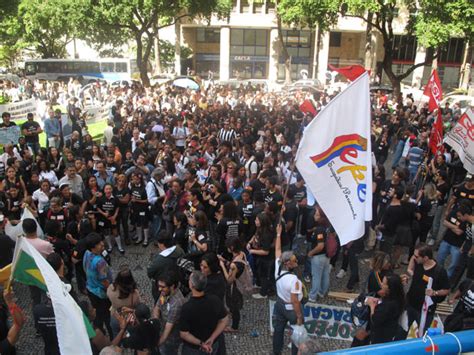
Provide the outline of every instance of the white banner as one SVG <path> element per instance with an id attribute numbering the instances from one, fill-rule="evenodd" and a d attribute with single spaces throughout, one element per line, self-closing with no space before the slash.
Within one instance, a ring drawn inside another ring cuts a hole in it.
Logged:
<path id="1" fill-rule="evenodd" d="M 340 307 L 336 306 L 311 303 L 304 304 L 304 325 L 309 335 L 313 337 L 318 337 L 341 340 L 352 341 L 356 329 L 352 322 L 350 314 L 350 308 Z M 272 333 L 273 331 L 272 317 L 275 301 L 271 300 L 269 301 L 270 313 L 270 329 Z"/>
<path id="2" fill-rule="evenodd" d="M 470 174 L 474 174 L 474 112 L 470 107 L 460 118 L 457 123 L 449 133 L 445 136 L 445 142 L 453 148 L 458 154 L 465 168 Z"/>
<path id="3" fill-rule="evenodd" d="M 21 119 L 26 119 L 26 115 L 31 112 L 36 115 L 37 107 L 36 100 L 32 98 L 27 100 L 18 102 L 0 105 L 0 114 L 4 112 L 10 112 L 12 120 Z"/>
<path id="4" fill-rule="evenodd" d="M 0 128 L 0 145 L 4 145 L 9 143 L 16 144 L 18 143 L 18 140 L 20 136 L 20 127 L 16 125 L 17 126 L 12 126 L 8 127 Z"/>
<path id="5" fill-rule="evenodd" d="M 338 235 L 342 245 L 359 238 L 365 233 L 365 221 L 372 220 L 372 174 L 371 151 L 369 79 L 367 72 L 355 80 L 341 93 L 332 100 L 313 120 L 305 129 L 296 157 L 296 166 L 306 182 L 318 203 L 329 219 Z"/>
<path id="6" fill-rule="evenodd" d="M 99 122 L 105 120 L 109 118 L 109 113 L 111 105 L 107 104 L 109 105 L 101 106 L 86 106 L 84 109 L 85 113 L 86 111 L 87 117 L 86 122 L 89 124 Z"/>

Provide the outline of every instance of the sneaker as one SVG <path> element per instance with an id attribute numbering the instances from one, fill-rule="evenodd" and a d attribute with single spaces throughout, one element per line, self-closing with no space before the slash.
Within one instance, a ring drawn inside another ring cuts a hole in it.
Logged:
<path id="1" fill-rule="evenodd" d="M 308 298 L 308 302 L 311 303 L 316 303 L 317 301 L 317 299 L 313 298 L 315 299 L 311 298 Z"/>
<path id="2" fill-rule="evenodd" d="M 305 276 L 304 275 L 304 280 L 306 283 L 310 283 L 311 281 L 311 276 L 307 276 L 309 275 Z"/>
<path id="3" fill-rule="evenodd" d="M 113 249 L 110 247 L 108 248 L 107 249 L 108 254 L 111 254 Z"/>
<path id="4" fill-rule="evenodd" d="M 142 242 L 141 238 L 140 240 L 137 240 L 139 239 L 135 240 L 134 244 L 137 245 L 142 243 Z"/>
<path id="5" fill-rule="evenodd" d="M 263 295 L 259 293 L 255 293 L 257 294 L 253 294 L 252 297 L 255 299 L 265 299 L 268 297 L 265 295 Z"/>
<path id="6" fill-rule="evenodd" d="M 122 253 L 122 255 L 125 254 L 125 250 L 122 248 L 118 248 L 118 249 L 121 255 Z"/>
<path id="7" fill-rule="evenodd" d="M 336 278 L 341 279 L 345 277 L 346 273 L 346 271 L 342 269 L 340 269 L 336 276 Z"/>
<path id="8" fill-rule="evenodd" d="M 148 245 L 148 241 L 145 241 L 145 243 L 144 241 L 142 245 L 145 249 Z"/>
<path id="9" fill-rule="evenodd" d="M 427 245 L 430 246 L 434 246 L 436 242 L 436 240 L 431 238 L 429 240 L 428 238 Z"/>

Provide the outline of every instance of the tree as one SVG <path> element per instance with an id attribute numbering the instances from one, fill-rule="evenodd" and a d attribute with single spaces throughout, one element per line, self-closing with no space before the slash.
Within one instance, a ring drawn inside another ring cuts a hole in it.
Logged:
<path id="1" fill-rule="evenodd" d="M 393 87 L 395 96 L 399 95 L 401 81 L 408 76 L 417 68 L 425 65 L 429 65 L 439 52 L 440 48 L 447 43 L 451 36 L 464 36 L 468 39 L 472 38 L 474 19 L 474 10 L 470 0 L 421 0 L 417 1 L 403 0 L 345 0 L 340 2 L 342 15 L 360 18 L 381 34 L 383 40 L 384 54 L 382 66 Z M 409 16 L 405 30 L 406 34 L 415 36 L 419 44 L 426 48 L 426 57 L 424 62 L 413 64 L 402 73 L 396 74 L 393 70 L 393 47 L 395 36 L 393 28 L 394 21 L 402 10 L 408 12 Z"/>
<path id="2" fill-rule="evenodd" d="M 279 37 L 280 44 L 285 63 L 285 81 L 291 81 L 291 65 L 290 58 L 282 37 L 281 23 L 292 26 L 305 27 L 312 29 L 318 28 L 318 37 L 337 22 L 339 12 L 340 4 L 338 0 L 321 0 L 317 1 L 299 0 L 275 0 L 277 7 L 277 17 Z"/>
<path id="3" fill-rule="evenodd" d="M 134 40 L 136 48 L 136 57 L 141 79 L 145 86 L 149 86 L 149 80 L 147 66 L 152 52 L 153 40 L 159 29 L 173 24 L 183 18 L 201 16 L 209 17 L 213 13 L 223 16 L 229 13 L 232 5 L 230 0 L 123 0 L 119 1 L 113 0 L 88 0 L 90 4 L 88 10 L 83 16 L 82 38 L 99 47 L 105 44 L 119 45 L 125 43 L 130 39 Z"/>

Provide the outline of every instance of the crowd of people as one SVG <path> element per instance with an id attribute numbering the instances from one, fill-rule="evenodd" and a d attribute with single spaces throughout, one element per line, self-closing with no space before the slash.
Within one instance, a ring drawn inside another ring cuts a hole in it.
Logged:
<path id="1" fill-rule="evenodd" d="M 97 336 L 90 340 L 95 353 L 111 354 L 127 347 L 143 353 L 178 354 L 226 354 L 225 333 L 239 332 L 244 297 L 262 300 L 275 296 L 273 354 L 282 354 L 286 324 L 304 324 L 303 303 L 325 299 L 330 289 L 330 274 L 342 257 L 342 265 L 336 277 L 341 279 L 350 272 L 346 289 L 355 292 L 367 281 L 370 316 L 354 337 L 353 346 L 406 338 L 410 323 L 419 322 L 425 294 L 432 297 L 434 303 L 428 310 L 428 328 L 438 304 L 455 291 L 449 300 L 461 299 L 449 322 L 451 329 L 469 326 L 468 318 L 474 316 L 472 238 L 474 178 L 467 174 L 458 155 L 448 147 L 434 155 L 429 153 L 429 137 L 435 116 L 424 107 L 416 107 L 411 96 L 390 99 L 385 92 L 372 93 L 373 199 L 373 221 L 367 225 L 364 237 L 335 249 L 328 244 L 338 238 L 323 210 L 311 198 L 293 162 L 303 130 L 313 117 L 298 108 L 304 100 L 310 100 L 318 111 L 332 98 L 324 93 L 315 98 L 310 92 L 298 91 L 290 95 L 265 91 L 262 87 L 243 84 L 237 87 L 210 85 L 197 92 L 165 85 L 148 89 L 138 84 L 114 88 L 98 82 L 85 90 L 73 79 L 69 83 L 35 82 L 25 83 L 24 95 L 47 101 L 47 110 L 41 126 L 31 113 L 21 126 L 22 138 L 5 146 L 0 163 L 2 225 L 22 223 L 24 235 L 53 267 L 93 323 Z M 157 250 L 147 269 L 154 303 L 147 306 L 129 267 L 113 270 L 110 261 L 119 254 L 125 254 L 132 244 Z M 33 313 L 38 334 L 44 339 L 46 354 L 59 354 L 52 305 L 45 293 L 31 285 Z M 9 290 L 5 290 L 4 324 L 11 313 L 14 327 L 0 326 L 2 353 L 12 354 L 23 320 Z M 111 106 L 103 142 L 94 141 L 87 129 L 85 109 L 89 103 Z M 10 264 L 15 243 L 4 234 L 0 238 L 0 267 Z M 359 255 L 365 250 L 374 254 L 368 281 L 359 279 Z M 461 111 L 447 106 L 442 109 L 446 130 L 457 121 Z M 63 139 L 61 115 L 65 109 L 72 126 L 71 138 Z M 0 128 L 15 125 L 8 112 L 3 112 Z M 45 130 L 47 147 L 40 146 L 39 136 Z M 36 222 L 43 228 L 44 240 L 37 233 Z M 406 311 L 407 325 L 398 321 Z M 35 218 L 21 219 L 26 210 Z M 448 256 L 452 256 L 447 270 L 443 267 Z M 434 279 L 431 288 L 427 288 L 428 277 Z M 293 343 L 292 354 L 299 353 Z"/>

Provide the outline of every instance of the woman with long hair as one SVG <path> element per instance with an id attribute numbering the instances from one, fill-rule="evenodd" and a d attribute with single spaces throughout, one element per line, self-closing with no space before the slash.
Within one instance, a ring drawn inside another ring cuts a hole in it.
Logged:
<path id="1" fill-rule="evenodd" d="M 226 303 L 232 316 L 232 327 L 225 329 L 230 332 L 235 332 L 238 330 L 240 321 L 240 311 L 243 306 L 243 297 L 236 284 L 236 280 L 241 276 L 244 271 L 247 261 L 240 238 L 236 237 L 232 237 L 227 239 L 225 244 L 228 252 L 232 255 L 231 261 L 226 260 L 222 256 L 218 256 L 223 274 L 227 282 L 226 295 Z"/>
<path id="2" fill-rule="evenodd" d="M 247 249 L 249 253 L 255 261 L 257 281 L 257 285 L 261 286 L 260 292 L 252 296 L 257 299 L 266 298 L 273 292 L 273 285 L 272 264 L 274 260 L 272 246 L 275 232 L 273 227 L 273 223 L 268 214 L 263 212 L 258 215 L 255 220 L 256 230 L 255 235 L 252 237 L 247 245 Z"/>
<path id="3" fill-rule="evenodd" d="M 55 171 L 50 168 L 50 165 L 47 161 L 43 160 L 39 162 L 39 181 L 48 180 L 53 186 L 57 187 L 59 183 L 59 181 L 55 172 Z"/>
<path id="4" fill-rule="evenodd" d="M 209 241 L 208 220 L 206 214 L 202 211 L 198 211 L 193 215 L 189 216 L 187 220 L 188 222 L 188 226 L 186 232 L 187 242 L 186 251 L 187 253 L 186 258 L 194 262 L 197 267 L 201 256 L 205 253 L 210 249 L 208 245 Z"/>
<path id="5" fill-rule="evenodd" d="M 403 287 L 402 281 L 400 276 L 396 274 L 391 274 L 383 277 L 382 290 L 382 296 L 380 299 L 373 297 L 368 298 L 366 302 L 370 308 L 370 318 L 371 324 L 370 343 L 373 344 L 389 342 L 395 340 L 400 331 L 399 319 L 405 308 L 405 293 Z"/>
<path id="6" fill-rule="evenodd" d="M 221 207 L 216 214 L 216 217 L 218 221 L 215 232 L 216 239 L 215 241 L 217 249 L 217 253 L 221 255 L 227 253 L 225 246 L 226 239 L 232 236 L 240 236 L 242 229 L 241 221 L 239 216 L 239 212 L 235 203 L 233 200 L 225 202 Z"/>
<path id="7" fill-rule="evenodd" d="M 129 209 L 128 205 L 130 200 L 130 191 L 128 187 L 128 180 L 126 175 L 120 174 L 116 180 L 116 185 L 114 189 L 114 195 L 118 201 L 119 212 L 117 218 L 117 230 L 120 235 L 120 227 L 122 227 L 125 245 L 129 245 L 130 241 L 128 221 L 129 217 Z"/>

